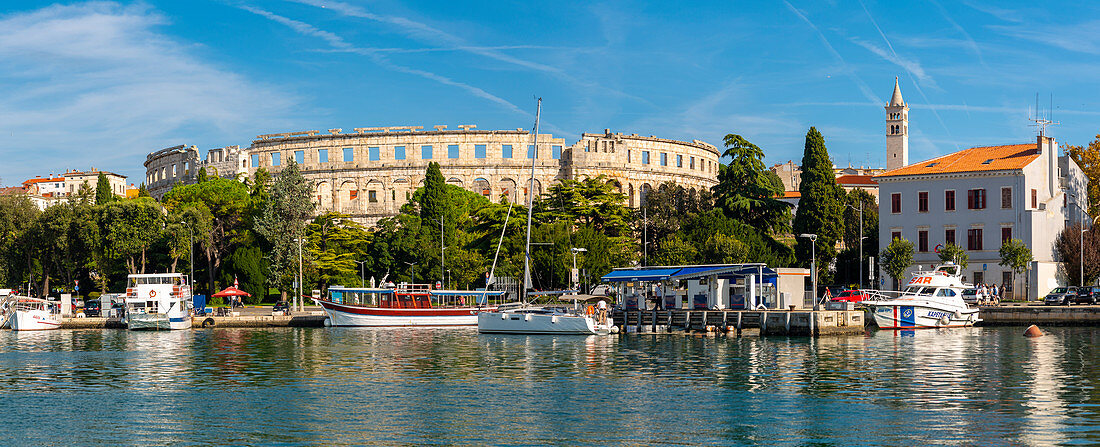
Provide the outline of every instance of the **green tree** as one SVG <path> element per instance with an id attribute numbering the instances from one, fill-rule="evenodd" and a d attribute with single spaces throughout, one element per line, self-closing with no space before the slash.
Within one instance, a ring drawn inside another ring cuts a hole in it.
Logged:
<path id="1" fill-rule="evenodd" d="M 816 249 L 818 272 L 823 282 L 828 283 L 830 276 L 827 270 L 836 256 L 836 244 L 843 234 L 844 226 L 843 215 L 844 201 L 844 191 L 836 182 L 833 166 L 825 145 L 823 136 L 812 126 L 806 135 L 800 187 L 800 200 L 794 220 L 793 229 L 795 234 L 816 234 Z M 795 247 L 796 259 L 803 260 L 801 264 L 808 267 L 813 252 L 810 239 L 798 237 Z"/>
<path id="2" fill-rule="evenodd" d="M 313 219 L 306 229 L 307 250 L 315 268 L 316 286 L 323 291 L 330 285 L 341 284 L 345 285 L 358 284 L 365 280 L 365 272 L 369 269 L 373 272 L 376 267 L 374 260 L 367 255 L 371 241 L 371 234 L 361 225 L 352 220 L 350 216 L 333 212 L 329 212 Z M 357 261 L 365 263 L 361 268 Z"/>
<path id="3" fill-rule="evenodd" d="M 938 254 L 939 259 L 943 262 L 953 262 L 959 265 L 963 269 L 967 268 L 969 264 L 969 256 L 962 248 L 952 243 L 949 243 L 941 248 Z"/>
<path id="4" fill-rule="evenodd" d="M 698 263 L 698 251 L 694 245 L 682 239 L 680 234 L 674 233 L 658 240 L 657 246 L 652 256 L 654 265 L 685 265 Z"/>
<path id="5" fill-rule="evenodd" d="M 880 254 L 880 266 L 890 277 L 900 284 L 902 282 L 904 271 L 912 265 L 914 251 L 912 243 L 904 239 L 899 238 L 894 240 Z"/>
<path id="6" fill-rule="evenodd" d="M 284 300 L 297 277 L 299 268 L 299 244 L 295 239 L 304 238 L 306 226 L 312 216 L 315 205 L 311 198 L 312 184 L 304 178 L 298 168 L 297 163 L 292 160 L 279 174 L 271 187 L 270 196 L 266 202 L 261 218 L 256 223 L 256 231 L 268 241 L 271 247 L 267 257 L 270 275 L 268 279 L 269 284 L 279 289 Z M 300 261 L 306 263 L 308 259 Z"/>
<path id="7" fill-rule="evenodd" d="M 98 176 L 97 184 L 95 194 L 95 201 L 96 205 L 105 205 L 113 201 L 114 197 L 111 186 L 105 174 L 100 172 Z"/>
<path id="8" fill-rule="evenodd" d="M 151 197 L 144 182 L 142 182 L 139 187 L 138 194 L 138 198 L 147 197 Z"/>
<path id="9" fill-rule="evenodd" d="M 104 246 L 109 247 L 108 256 L 111 260 L 120 260 L 125 262 L 128 273 L 133 274 L 144 273 L 146 268 L 146 253 L 158 237 L 164 222 L 164 215 L 159 204 L 151 199 L 137 199 L 133 200 L 113 202 L 101 208 L 98 221 Z"/>
<path id="10" fill-rule="evenodd" d="M 199 183 L 205 182 L 208 178 L 207 171 L 206 173 L 205 166 L 198 171 L 196 180 L 198 184 Z"/>
<path id="11" fill-rule="evenodd" d="M 1012 239 L 1003 243 L 999 251 L 1000 259 L 999 265 L 1009 267 L 1013 273 L 1013 279 L 1010 287 L 1014 289 L 1015 281 L 1015 275 L 1025 272 L 1029 265 L 1033 261 L 1033 256 L 1031 251 L 1021 239 Z M 1024 300 L 1028 300 L 1028 292 L 1025 287 Z"/>
<path id="12" fill-rule="evenodd" d="M 230 284 L 235 277 L 239 282 L 239 289 L 248 292 L 251 296 L 244 299 L 247 304 L 259 304 L 266 298 L 267 294 L 267 265 L 261 247 L 256 244 L 237 246 L 226 260 L 226 268 L 221 271 L 225 273 L 222 278 L 223 283 Z"/>
<path id="13" fill-rule="evenodd" d="M 33 263 L 33 245 L 25 246 L 25 234 L 31 230 L 40 212 L 36 206 L 25 195 L 0 195 L 0 255 L 3 261 L 3 268 L 0 272 L 0 283 L 10 287 L 25 283 L 31 272 L 29 264 Z"/>
<path id="14" fill-rule="evenodd" d="M 191 206 L 202 209 L 201 216 L 209 221 L 202 222 L 204 227 L 208 227 L 209 231 L 205 233 L 196 231 L 195 240 L 200 243 L 205 255 L 209 282 L 207 291 L 216 291 L 216 280 L 223 261 L 232 252 L 236 245 L 248 236 L 250 230 L 245 224 L 251 201 L 248 187 L 236 180 L 213 177 L 202 183 L 176 186 L 164 196 L 163 203 L 170 212 Z"/>
<path id="15" fill-rule="evenodd" d="M 727 134 L 724 139 L 726 150 L 723 156 L 732 158 L 729 165 L 719 165 L 719 184 L 714 187 L 716 202 L 726 210 L 728 215 L 737 217 L 744 222 L 765 232 L 781 232 L 789 229 L 790 219 L 790 205 L 776 198 L 784 192 L 781 180 L 767 168 L 763 161 L 764 154 L 762 149 L 736 134 Z"/>

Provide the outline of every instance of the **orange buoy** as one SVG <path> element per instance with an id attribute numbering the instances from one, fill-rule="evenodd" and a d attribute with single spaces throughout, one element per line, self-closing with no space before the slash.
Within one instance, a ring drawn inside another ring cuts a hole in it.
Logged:
<path id="1" fill-rule="evenodd" d="M 1026 337 L 1040 337 L 1045 334 L 1035 325 L 1031 325 L 1025 330 L 1024 335 Z"/>

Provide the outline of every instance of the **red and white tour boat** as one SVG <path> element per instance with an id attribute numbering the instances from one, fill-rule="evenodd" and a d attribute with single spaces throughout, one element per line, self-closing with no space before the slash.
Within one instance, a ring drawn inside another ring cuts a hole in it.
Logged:
<path id="1" fill-rule="evenodd" d="M 496 310 L 496 304 L 489 304 L 491 298 L 500 299 L 506 292 L 495 291 L 433 290 L 426 284 L 403 284 L 388 288 L 361 288 L 333 286 L 328 289 L 328 299 L 312 298 L 328 315 L 328 325 L 336 326 L 477 326 L 477 315 L 481 312 Z"/>

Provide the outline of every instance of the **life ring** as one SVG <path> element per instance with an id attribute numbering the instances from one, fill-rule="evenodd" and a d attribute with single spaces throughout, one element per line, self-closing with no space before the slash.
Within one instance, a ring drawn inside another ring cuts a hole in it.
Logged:
<path id="1" fill-rule="evenodd" d="M 937 244 L 934 248 L 934 253 L 938 253 L 937 254 L 941 251 L 941 248 L 943 248 L 943 244 Z"/>
<path id="2" fill-rule="evenodd" d="M 154 290 L 150 290 L 149 295 L 150 298 L 152 298 L 156 296 L 156 291 Z"/>

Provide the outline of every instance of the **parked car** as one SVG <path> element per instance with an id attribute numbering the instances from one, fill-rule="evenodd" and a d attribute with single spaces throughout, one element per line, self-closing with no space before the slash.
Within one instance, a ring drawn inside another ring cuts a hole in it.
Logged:
<path id="1" fill-rule="evenodd" d="M 1093 286 L 1084 288 L 1078 289 L 1073 301 L 1076 304 L 1096 304 L 1100 298 L 1100 286 Z"/>
<path id="2" fill-rule="evenodd" d="M 1057 287 L 1047 294 L 1044 299 L 1044 304 L 1049 305 L 1070 305 L 1075 297 L 1076 295 L 1076 288 L 1072 287 Z"/>
<path id="3" fill-rule="evenodd" d="M 861 302 L 870 298 L 864 291 L 853 289 L 851 290 L 846 290 L 839 293 L 830 300 L 833 301 Z"/>
<path id="4" fill-rule="evenodd" d="M 84 301 L 84 306 L 83 310 L 86 317 L 97 317 L 101 316 L 101 307 L 100 300 L 96 299 L 92 299 Z"/>
<path id="5" fill-rule="evenodd" d="M 284 314 L 289 312 L 289 306 L 287 301 L 279 301 L 273 306 L 272 311 L 273 314 L 280 313 L 280 312 Z"/>
<path id="6" fill-rule="evenodd" d="M 979 292 L 977 288 L 969 288 L 962 291 L 962 300 L 969 305 L 977 305 L 981 302 L 985 301 L 987 297 L 979 296 Z"/>

